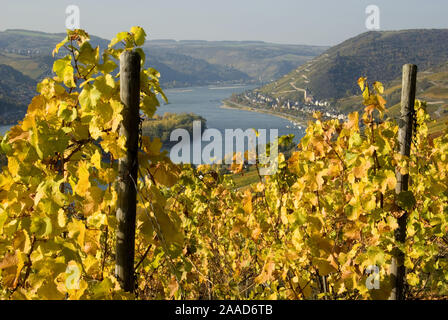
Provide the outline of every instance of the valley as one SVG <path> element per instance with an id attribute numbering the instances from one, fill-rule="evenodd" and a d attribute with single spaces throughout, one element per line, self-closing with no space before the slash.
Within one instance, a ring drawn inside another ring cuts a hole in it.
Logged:
<path id="1" fill-rule="evenodd" d="M 286 45 L 252 41 L 204 41 L 196 40 L 186 41 L 164 40 L 153 40 L 148 42 L 143 49 L 146 55 L 150 57 L 149 61 L 145 67 L 153 67 L 161 73 L 161 83 L 164 88 L 175 88 L 214 85 L 240 85 L 244 84 L 259 85 L 271 81 L 287 73 L 292 69 L 322 53 L 329 47 L 298 45 Z M 45 77 L 52 77 L 52 65 L 55 58 L 51 57 L 51 52 L 57 43 L 64 38 L 64 34 L 51 34 L 43 32 L 13 29 L 0 32 L 0 66 L 7 66 L 11 68 L 25 80 L 18 82 L 11 86 L 5 87 L 4 81 L 0 81 L 0 123 L 6 124 L 15 123 L 23 117 L 26 107 L 36 93 L 36 84 Z M 92 45 L 105 49 L 109 41 L 92 35 Z M 0 69 L 0 79 L 7 79 L 11 70 L 4 67 Z M 1 93 L 8 91 L 10 96 L 7 100 Z M 62 49 L 58 56 L 61 57 L 67 53 Z"/>

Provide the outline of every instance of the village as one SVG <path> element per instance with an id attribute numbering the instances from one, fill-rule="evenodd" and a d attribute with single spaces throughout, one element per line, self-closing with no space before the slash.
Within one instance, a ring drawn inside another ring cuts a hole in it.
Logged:
<path id="1" fill-rule="evenodd" d="M 29 48 L 31 49 L 26 48 L 22 49 L 15 49 L 1 48 L 0 51 L 1 52 L 8 54 L 15 54 L 25 56 L 29 56 L 29 57 L 41 55 L 41 50 L 37 49 Z"/>
<path id="2" fill-rule="evenodd" d="M 276 98 L 260 92 L 258 91 L 248 91 L 238 96 L 233 96 L 231 100 L 240 104 L 249 106 L 250 107 L 266 109 L 276 112 L 289 114 L 296 117 L 309 115 L 312 116 L 314 112 L 321 112 L 324 118 L 329 119 L 336 119 L 343 120 L 348 119 L 346 115 L 336 110 L 328 101 L 315 99 L 308 90 L 303 90 L 304 94 L 303 101 Z"/>

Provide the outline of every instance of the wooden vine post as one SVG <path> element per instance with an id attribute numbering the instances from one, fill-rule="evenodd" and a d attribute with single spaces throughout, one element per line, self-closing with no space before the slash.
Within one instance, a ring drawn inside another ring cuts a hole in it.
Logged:
<path id="1" fill-rule="evenodd" d="M 139 114 L 140 88 L 140 56 L 137 52 L 129 51 L 124 51 L 120 58 L 120 93 L 121 101 L 124 106 L 123 113 L 123 119 L 120 130 L 120 134 L 126 138 L 126 154 L 123 158 L 119 159 L 118 170 L 118 199 L 116 216 L 118 221 L 118 227 L 116 235 L 116 261 L 115 274 L 123 290 L 130 292 L 134 292 L 134 267 L 135 241 L 137 192 L 136 188 L 138 168 Z"/>
<path id="2" fill-rule="evenodd" d="M 407 64 L 403 66 L 401 106 L 401 114 L 399 122 L 399 131 L 398 135 L 399 149 L 400 154 L 409 157 L 410 153 L 412 139 L 413 129 L 415 99 L 416 93 L 417 65 Z M 396 249 L 391 267 L 391 273 L 393 280 L 393 285 L 390 300 L 404 300 L 404 289 L 406 281 L 406 272 L 404 264 L 404 253 L 400 250 Z M 398 227 L 395 231 L 395 240 L 400 243 L 404 243 L 406 239 L 406 230 L 408 213 L 405 211 L 403 215 L 398 218 Z M 402 175 L 397 169 L 396 175 L 397 179 L 396 192 L 397 195 L 404 191 L 408 191 L 409 181 L 409 174 Z"/>

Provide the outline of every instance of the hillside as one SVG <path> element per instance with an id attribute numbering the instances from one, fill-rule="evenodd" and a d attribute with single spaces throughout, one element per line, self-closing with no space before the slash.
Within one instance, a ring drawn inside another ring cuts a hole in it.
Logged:
<path id="1" fill-rule="evenodd" d="M 35 93 L 36 87 L 36 81 L 24 75 L 10 66 L 0 64 L 0 124 L 5 124 L 15 122 L 18 118 L 22 118 L 26 111 L 28 105 Z"/>
<path id="2" fill-rule="evenodd" d="M 149 42 L 144 49 L 148 57 L 149 64 L 161 73 L 161 82 L 164 87 L 181 87 L 222 84 L 229 83 L 259 83 L 285 74 L 294 68 L 324 51 L 326 47 L 284 45 L 259 42 L 237 42 L 223 41 L 219 42 L 195 41 L 154 40 Z M 24 30 L 7 30 L 0 33 L 0 65 L 12 67 L 7 70 L 4 66 L 1 71 L 2 81 L 0 90 L 0 122 L 14 122 L 22 117 L 24 108 L 28 105 L 35 92 L 35 84 L 44 78 L 52 75 L 52 66 L 55 59 L 50 55 L 53 49 L 66 35 L 59 33 L 53 34 L 41 32 Z M 105 49 L 109 41 L 95 36 L 91 36 L 91 44 L 99 47 Z M 61 49 L 60 56 L 65 54 Z"/>
<path id="3" fill-rule="evenodd" d="M 180 54 L 169 52 L 162 52 L 149 48 L 147 54 L 151 57 L 150 61 L 150 65 L 158 70 L 161 75 L 161 82 L 167 87 L 186 87 L 194 85 L 207 85 L 213 83 L 229 83 L 233 82 L 240 83 L 252 82 L 252 78 L 245 73 L 231 67 L 227 67 L 219 65 L 213 65 L 204 60 Z"/>
<path id="4" fill-rule="evenodd" d="M 416 98 L 427 102 L 427 111 L 436 122 L 430 125 L 430 132 L 435 132 L 440 131 L 448 120 L 448 61 L 436 67 L 433 67 L 418 73 L 417 84 L 417 94 Z M 387 101 L 388 109 L 388 116 L 394 118 L 398 117 L 400 110 L 401 86 L 401 76 L 388 83 L 384 95 Z M 353 95 L 339 100 L 336 106 L 340 110 L 347 112 L 359 107 L 363 99 L 358 95 Z"/>
<path id="5" fill-rule="evenodd" d="M 418 65 L 421 71 L 441 64 L 448 60 L 448 29 L 433 29 L 431 30 L 414 30 L 375 32 L 369 32 L 359 35 L 331 48 L 321 55 L 296 69 L 280 79 L 260 89 L 260 92 L 276 97 L 298 101 L 303 101 L 305 88 L 315 99 L 332 101 L 359 93 L 356 81 L 361 75 L 372 79 L 383 82 L 387 85 L 401 75 L 401 66 L 406 63 L 413 63 Z"/>
<path id="6" fill-rule="evenodd" d="M 53 62 L 53 58 L 49 55 L 45 55 L 31 56 L 23 55 L 16 53 L 8 52 L 2 51 L 4 52 L 0 52 L 0 64 L 6 65 L 10 66 L 19 71 L 25 75 L 36 80 L 39 80 L 51 75 L 51 67 Z"/>
<path id="7" fill-rule="evenodd" d="M 286 74 L 293 69 L 325 51 L 329 47 L 317 46 L 295 45 L 288 45 L 267 43 L 260 41 L 203 41 L 193 40 L 189 41 L 159 40 L 148 41 L 147 47 L 158 57 L 167 53 L 174 53 L 188 56 L 207 61 L 208 63 L 238 70 L 246 74 L 257 81 L 264 82 L 270 82 Z"/>
<path id="8" fill-rule="evenodd" d="M 161 83 L 166 87 L 181 86 L 189 86 L 237 82 L 242 83 L 258 83 L 262 81 L 266 82 L 284 75 L 292 69 L 318 55 L 328 48 L 326 47 L 272 44 L 261 42 L 237 42 L 227 41 L 213 42 L 196 40 L 192 41 L 154 40 L 148 42 L 145 48 L 146 55 L 151 56 L 150 63 L 162 73 Z M 56 44 L 66 36 L 60 33 L 52 34 L 42 32 L 23 30 L 7 30 L 0 33 L 0 64 L 7 64 L 28 76 L 38 80 L 48 76 L 53 62 L 50 54 Z M 108 41 L 99 37 L 91 36 L 93 45 L 105 48 Z"/>
<path id="9" fill-rule="evenodd" d="M 24 74 L 36 80 L 40 80 L 51 75 L 51 71 L 54 60 L 51 53 L 57 43 L 58 43 L 67 35 L 64 33 L 57 33 L 53 34 L 36 31 L 21 30 L 15 29 L 0 32 L 0 64 L 5 64 L 14 68 Z M 92 45 L 99 45 L 104 48 L 107 45 L 108 41 L 92 35 Z"/>
<path id="10" fill-rule="evenodd" d="M 6 64 L 35 79 L 39 80 L 47 76 L 51 75 L 51 67 L 54 61 L 51 55 L 53 49 L 65 36 L 65 34 L 51 34 L 40 32 L 21 30 L 7 30 L 0 33 L 0 63 Z M 240 82 L 249 81 L 250 77 L 244 73 L 230 68 L 225 68 L 218 65 L 213 65 L 203 60 L 184 55 L 163 51 L 158 54 L 151 51 L 151 48 L 146 48 L 146 53 L 151 56 L 151 66 L 158 68 L 163 75 L 162 82 L 167 86 L 184 86 L 199 85 L 229 81 Z M 109 41 L 92 35 L 92 45 L 96 46 L 99 45 L 102 49 L 106 48 Z M 64 55 L 62 49 L 60 55 Z"/>

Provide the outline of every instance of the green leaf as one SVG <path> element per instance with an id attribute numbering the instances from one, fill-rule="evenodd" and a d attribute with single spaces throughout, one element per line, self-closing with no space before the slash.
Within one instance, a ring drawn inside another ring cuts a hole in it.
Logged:
<path id="1" fill-rule="evenodd" d="M 108 278 L 105 279 L 99 283 L 95 284 L 92 291 L 93 291 L 92 299 L 96 300 L 109 298 L 112 293 L 113 287 L 113 282 Z"/>
<path id="2" fill-rule="evenodd" d="M 348 164 L 350 165 L 352 162 L 353 161 L 358 157 L 358 154 L 349 152 L 348 151 L 345 155 L 345 159 Z"/>
<path id="3" fill-rule="evenodd" d="M 141 102 L 140 107 L 145 114 L 150 118 L 152 118 L 155 112 L 157 107 L 160 105 L 158 100 L 156 96 L 154 94 L 150 95 L 145 95 Z"/>
<path id="4" fill-rule="evenodd" d="M 415 197 L 411 191 L 403 191 L 398 195 L 397 200 L 398 198 L 397 204 L 402 208 L 406 210 L 412 210 L 416 203 Z"/>
<path id="5" fill-rule="evenodd" d="M 99 71 L 100 71 L 104 74 L 108 74 L 112 72 L 118 67 L 116 63 L 108 58 L 108 56 L 107 55 L 105 59 L 103 55 L 103 63 L 99 65 L 98 66 Z"/>
<path id="6" fill-rule="evenodd" d="M 58 117 L 62 118 L 63 120 L 67 122 L 71 122 L 75 120 L 77 117 L 77 109 L 75 108 L 70 108 L 67 103 L 61 103 L 61 104 L 58 111 Z"/>
<path id="7" fill-rule="evenodd" d="M 350 149 L 354 147 L 360 146 L 362 143 L 362 139 L 359 133 L 355 132 L 350 136 L 349 143 L 349 147 Z"/>
<path id="8" fill-rule="evenodd" d="M 31 232 L 35 233 L 41 237 L 45 237 L 51 234 L 52 232 L 52 223 L 50 218 L 49 217 L 39 218 L 37 217 L 32 219 L 30 230 Z"/>
<path id="9" fill-rule="evenodd" d="M 101 97 L 101 92 L 95 87 L 87 83 L 84 87 L 80 95 L 79 96 L 79 101 L 81 105 L 82 108 L 86 110 L 90 110 L 90 108 L 96 106 Z"/>
<path id="10" fill-rule="evenodd" d="M 101 96 L 101 92 L 104 96 L 106 98 L 110 97 L 116 85 L 114 80 L 112 76 L 109 74 L 105 75 L 107 76 L 101 76 L 95 79 L 95 81 L 93 85 L 95 90 L 96 88 L 100 94 Z"/>
<path id="11" fill-rule="evenodd" d="M 12 152 L 12 148 L 9 142 L 8 141 L 8 133 L 6 133 L 2 140 L 0 144 L 0 148 L 1 152 L 7 155 L 8 155 Z"/>
<path id="12" fill-rule="evenodd" d="M 410 273 L 406 275 L 407 281 L 409 285 L 413 286 L 417 286 L 419 284 L 420 280 L 418 276 L 414 273 Z"/>
<path id="13" fill-rule="evenodd" d="M 64 82 L 64 84 L 68 87 L 75 87 L 74 78 L 74 72 L 73 67 L 71 63 L 71 59 L 70 55 L 68 55 L 62 59 L 56 60 L 53 66 L 53 70 L 56 74 L 59 79 Z"/>
<path id="14" fill-rule="evenodd" d="M 89 42 L 86 42 L 80 47 L 79 52 L 78 61 L 83 63 L 87 65 L 92 65 L 96 64 L 99 54 L 99 49 L 98 47 L 94 49 Z"/>
<path id="15" fill-rule="evenodd" d="M 380 170 L 374 178 L 373 181 L 380 186 L 382 192 L 384 193 L 388 190 L 394 190 L 397 182 L 395 174 L 392 170 Z"/>

